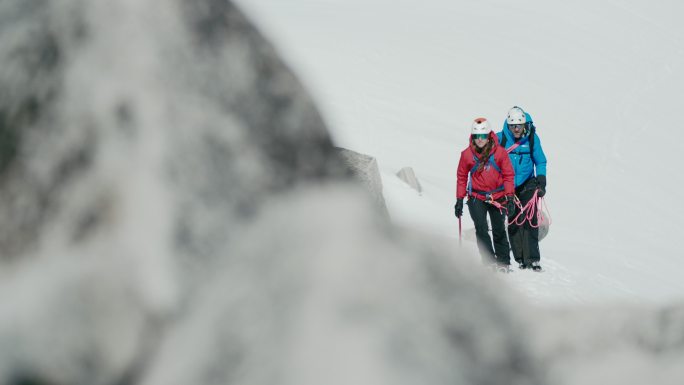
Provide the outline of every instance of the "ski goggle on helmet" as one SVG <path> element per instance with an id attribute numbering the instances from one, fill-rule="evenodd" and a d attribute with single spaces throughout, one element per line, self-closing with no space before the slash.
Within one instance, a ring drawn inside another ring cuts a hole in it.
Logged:
<path id="1" fill-rule="evenodd" d="M 506 121 L 510 129 L 524 129 L 527 122 L 525 112 L 519 107 L 515 106 L 509 110 Z"/>
<path id="2" fill-rule="evenodd" d="M 471 126 L 471 137 L 474 139 L 487 139 L 491 130 L 489 123 L 487 119 L 482 117 L 474 120 Z"/>

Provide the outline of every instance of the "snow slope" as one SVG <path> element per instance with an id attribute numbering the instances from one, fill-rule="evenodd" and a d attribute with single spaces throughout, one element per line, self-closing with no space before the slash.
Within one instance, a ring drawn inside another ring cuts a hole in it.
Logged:
<path id="1" fill-rule="evenodd" d="M 453 216 L 455 173 L 459 152 L 466 146 L 469 122 L 480 115 L 502 123 L 507 109 L 518 104 L 533 114 L 549 163 L 547 201 L 554 221 L 549 235 L 541 245 L 545 275 L 517 272 L 505 278 L 535 303 L 667 302 L 684 297 L 684 284 L 678 266 L 682 252 L 678 250 L 679 222 L 684 210 L 679 202 L 684 176 L 678 169 L 678 153 L 684 134 L 678 126 L 684 81 L 684 29 L 679 20 L 684 4 L 673 1 L 544 1 L 540 0 L 457 2 L 445 0 L 407 1 L 401 0 L 243 0 L 237 1 L 260 26 L 317 98 L 339 145 L 377 157 L 382 174 L 386 198 L 392 217 L 401 224 L 456 241 L 458 224 Z M 425 191 L 420 196 L 393 176 L 403 166 L 413 167 Z M 463 247 L 475 250 L 475 243 L 465 240 Z M 467 214 L 463 226 L 473 227 Z"/>

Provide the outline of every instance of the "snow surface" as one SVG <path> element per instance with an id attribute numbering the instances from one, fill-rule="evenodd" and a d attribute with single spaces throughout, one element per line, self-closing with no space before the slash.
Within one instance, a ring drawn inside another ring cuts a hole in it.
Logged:
<path id="1" fill-rule="evenodd" d="M 684 13 L 684 3 L 673 1 L 576 1 L 572 2 L 529 0 L 512 2 L 501 0 L 458 2 L 445 0 L 241 0 L 237 1 L 279 49 L 317 100 L 340 146 L 377 157 L 383 179 L 385 196 L 391 215 L 397 223 L 456 242 L 459 233 L 453 210 L 458 153 L 466 146 L 470 120 L 482 115 L 500 124 L 510 106 L 520 105 L 533 115 L 548 159 L 548 204 L 553 221 L 549 235 L 540 245 L 545 274 L 517 271 L 505 278 L 535 304 L 594 304 L 608 301 L 665 303 L 684 298 L 678 243 L 683 208 L 679 200 L 684 174 L 677 170 L 679 147 L 684 135 L 678 123 L 684 83 L 684 29 L 678 17 Z M 424 190 L 421 196 L 394 175 L 407 165 L 414 169 Z M 464 215 L 464 229 L 473 228 L 469 216 Z M 462 247 L 475 250 L 475 242 L 465 240 Z"/>

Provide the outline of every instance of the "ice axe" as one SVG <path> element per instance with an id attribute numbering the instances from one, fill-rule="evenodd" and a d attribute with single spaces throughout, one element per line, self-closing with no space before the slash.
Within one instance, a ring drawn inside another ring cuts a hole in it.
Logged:
<path id="1" fill-rule="evenodd" d="M 458 217 L 459 231 L 459 247 L 463 246 L 462 245 L 462 228 L 461 217 Z"/>

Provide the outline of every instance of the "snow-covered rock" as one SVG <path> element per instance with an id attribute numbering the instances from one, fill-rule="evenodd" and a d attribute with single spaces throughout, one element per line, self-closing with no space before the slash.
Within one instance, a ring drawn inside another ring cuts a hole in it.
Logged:
<path id="1" fill-rule="evenodd" d="M 406 183 L 412 188 L 418 192 L 418 193 L 422 193 L 422 187 L 414 171 L 411 167 L 404 167 L 396 173 L 397 177 Z"/>
<path id="2" fill-rule="evenodd" d="M 363 154 L 347 149 L 338 147 L 337 149 L 340 157 L 353 173 L 355 177 L 359 179 L 370 193 L 377 206 L 383 215 L 387 216 L 388 214 L 383 193 L 383 186 L 377 162 L 375 158 L 369 155 Z"/>

